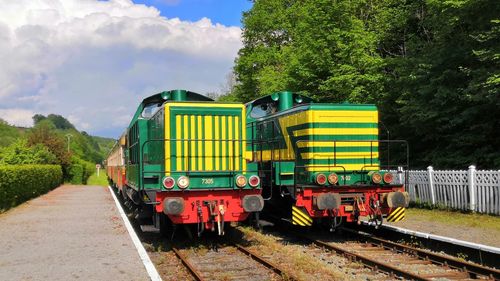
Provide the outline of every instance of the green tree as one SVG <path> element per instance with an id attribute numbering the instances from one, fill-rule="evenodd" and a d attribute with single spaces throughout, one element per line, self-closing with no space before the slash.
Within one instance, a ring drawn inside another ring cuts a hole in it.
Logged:
<path id="1" fill-rule="evenodd" d="M 484 168 L 500 168 L 500 140 L 497 136 L 500 129 L 500 48 L 500 6 L 497 0 L 459 0 L 451 1 L 429 0 L 391 0 L 371 1 L 365 0 L 335 1 L 255 0 L 254 7 L 243 15 L 243 46 L 233 67 L 238 81 L 232 96 L 244 102 L 278 90 L 301 91 L 321 101 L 332 102 L 348 101 L 366 103 L 376 103 L 379 107 L 381 119 L 391 133 L 392 138 L 406 139 L 410 142 L 412 165 L 419 168 L 431 165 L 441 168 L 463 168 L 472 163 Z"/>
<path id="2" fill-rule="evenodd" d="M 9 125 L 5 120 L 1 119 L 0 120 L 0 147 L 8 146 L 9 145 L 16 141 L 17 139 L 21 137 L 21 135 L 20 130 L 14 127 Z"/>
<path id="3" fill-rule="evenodd" d="M 270 0 L 255 2 L 254 7 L 243 16 L 244 31 L 243 36 L 244 47 L 240 50 L 234 70 L 237 76 L 236 96 L 243 101 L 248 101 L 259 96 L 283 89 L 303 92 L 322 101 L 365 101 L 382 90 L 383 78 L 381 71 L 383 62 L 376 50 L 377 37 L 375 32 L 371 31 L 366 23 L 372 20 L 373 15 L 365 13 L 369 4 L 365 1 L 337 1 L 321 0 L 297 1 Z"/>
<path id="4" fill-rule="evenodd" d="M 49 120 L 55 127 L 55 128 L 63 130 L 71 129 L 75 129 L 74 125 L 65 118 L 63 116 L 55 114 L 49 114 L 46 118 L 45 116 L 40 114 L 37 114 L 32 117 L 34 124 L 35 125 L 44 120 Z"/>
<path id="5" fill-rule="evenodd" d="M 463 0 L 461 1 L 425 1 L 393 2 L 393 6 L 398 12 L 389 21 L 388 28 L 381 38 L 381 50 L 386 61 L 387 77 L 386 84 L 387 96 L 386 102 L 382 107 L 382 115 L 397 137 L 408 139 L 412 147 L 413 163 L 420 167 L 432 164 L 439 167 L 452 168 L 462 168 L 470 164 L 475 164 L 484 168 L 500 167 L 500 153 L 497 148 L 500 144 L 500 140 L 496 136 L 500 128 L 500 120 L 498 84 L 499 64 L 498 17 L 500 13 L 500 6 L 497 1 L 487 0 Z"/>
<path id="6" fill-rule="evenodd" d="M 28 145 L 33 146 L 39 144 L 41 144 L 48 148 L 49 151 L 57 157 L 58 163 L 64 167 L 70 165 L 70 160 L 71 154 L 67 150 L 66 146 L 66 142 L 63 137 L 59 135 L 55 129 L 55 126 L 48 120 L 42 120 L 34 126 L 28 134 Z"/>
<path id="7" fill-rule="evenodd" d="M 32 117 L 34 124 L 35 125 L 41 121 L 46 119 L 46 117 L 44 115 L 40 114 L 36 114 Z"/>

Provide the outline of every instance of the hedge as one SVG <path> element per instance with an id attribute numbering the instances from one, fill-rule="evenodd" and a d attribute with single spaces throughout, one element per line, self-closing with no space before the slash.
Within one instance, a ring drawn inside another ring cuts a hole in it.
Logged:
<path id="1" fill-rule="evenodd" d="M 85 184 L 87 184 L 87 181 L 90 176 L 96 171 L 95 164 L 90 162 L 86 161 L 83 166 L 84 168 L 83 179 L 82 183 Z"/>
<path id="2" fill-rule="evenodd" d="M 87 161 L 78 161 L 80 162 L 72 163 L 68 170 L 69 176 L 69 180 L 71 184 L 86 184 L 89 177 L 90 177 L 94 170 L 95 165 Z"/>
<path id="3" fill-rule="evenodd" d="M 6 165 L 4 166 L 0 166 L 0 212 L 8 209 L 47 192 L 62 184 L 63 176 L 61 166 L 57 165 Z"/>
<path id="4" fill-rule="evenodd" d="M 70 183 L 75 184 L 82 184 L 82 182 L 84 170 L 83 166 L 79 164 L 72 164 L 69 169 Z"/>

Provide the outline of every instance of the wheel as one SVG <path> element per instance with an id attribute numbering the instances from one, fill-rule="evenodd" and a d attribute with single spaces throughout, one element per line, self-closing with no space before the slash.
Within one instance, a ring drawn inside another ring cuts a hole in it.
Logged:
<path id="1" fill-rule="evenodd" d="M 262 232 L 263 228 L 262 229 L 262 224 L 260 222 L 260 212 L 255 212 L 254 215 L 253 224 L 252 222 L 254 229 L 255 229 L 259 232 Z"/>
<path id="2" fill-rule="evenodd" d="M 162 237 L 168 237 L 169 234 L 172 234 L 173 228 L 172 222 L 170 220 L 165 214 L 161 213 L 157 213 L 156 216 L 158 218 L 158 222 L 159 226 L 160 234 Z"/>

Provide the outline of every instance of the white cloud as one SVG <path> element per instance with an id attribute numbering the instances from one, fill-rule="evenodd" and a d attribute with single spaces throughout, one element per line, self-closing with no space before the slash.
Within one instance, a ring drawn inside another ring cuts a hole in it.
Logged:
<path id="1" fill-rule="evenodd" d="M 23 109 L 16 108 L 13 108 L 9 109 L 0 109 L 0 118 L 4 119 L 6 121 L 10 124 L 14 124 L 18 126 L 25 127 L 31 127 L 33 123 L 32 116 L 36 114 L 32 111 Z"/>
<path id="2" fill-rule="evenodd" d="M 115 131 L 126 126 L 138 103 L 144 97 L 163 90 L 183 88 L 203 93 L 217 90 L 231 66 L 241 44 L 241 32 L 239 27 L 228 27 L 213 23 L 207 18 L 192 22 L 164 18 L 156 8 L 135 4 L 129 0 L 98 1 L 94 0 L 17 0 L 13 1 L 0 1 L 0 62 L 0 117 L 16 124 L 27 124 L 18 117 L 7 116 L 16 112 L 33 113 L 71 115 L 78 128 L 91 132 Z"/>

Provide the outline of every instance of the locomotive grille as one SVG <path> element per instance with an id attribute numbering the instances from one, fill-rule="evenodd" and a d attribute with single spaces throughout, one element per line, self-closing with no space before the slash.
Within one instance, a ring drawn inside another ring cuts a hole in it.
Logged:
<path id="1" fill-rule="evenodd" d="M 177 172 L 188 171 L 232 171 L 245 170 L 246 162 L 243 157 L 244 153 L 243 149 L 245 146 L 242 119 L 244 109 L 239 105 L 233 105 L 231 109 L 226 106 L 222 108 L 218 108 L 216 104 L 202 109 L 190 110 L 186 107 L 178 110 L 171 110 L 170 115 L 172 127 L 170 129 L 170 144 L 166 144 L 170 151 L 170 169 Z"/>

